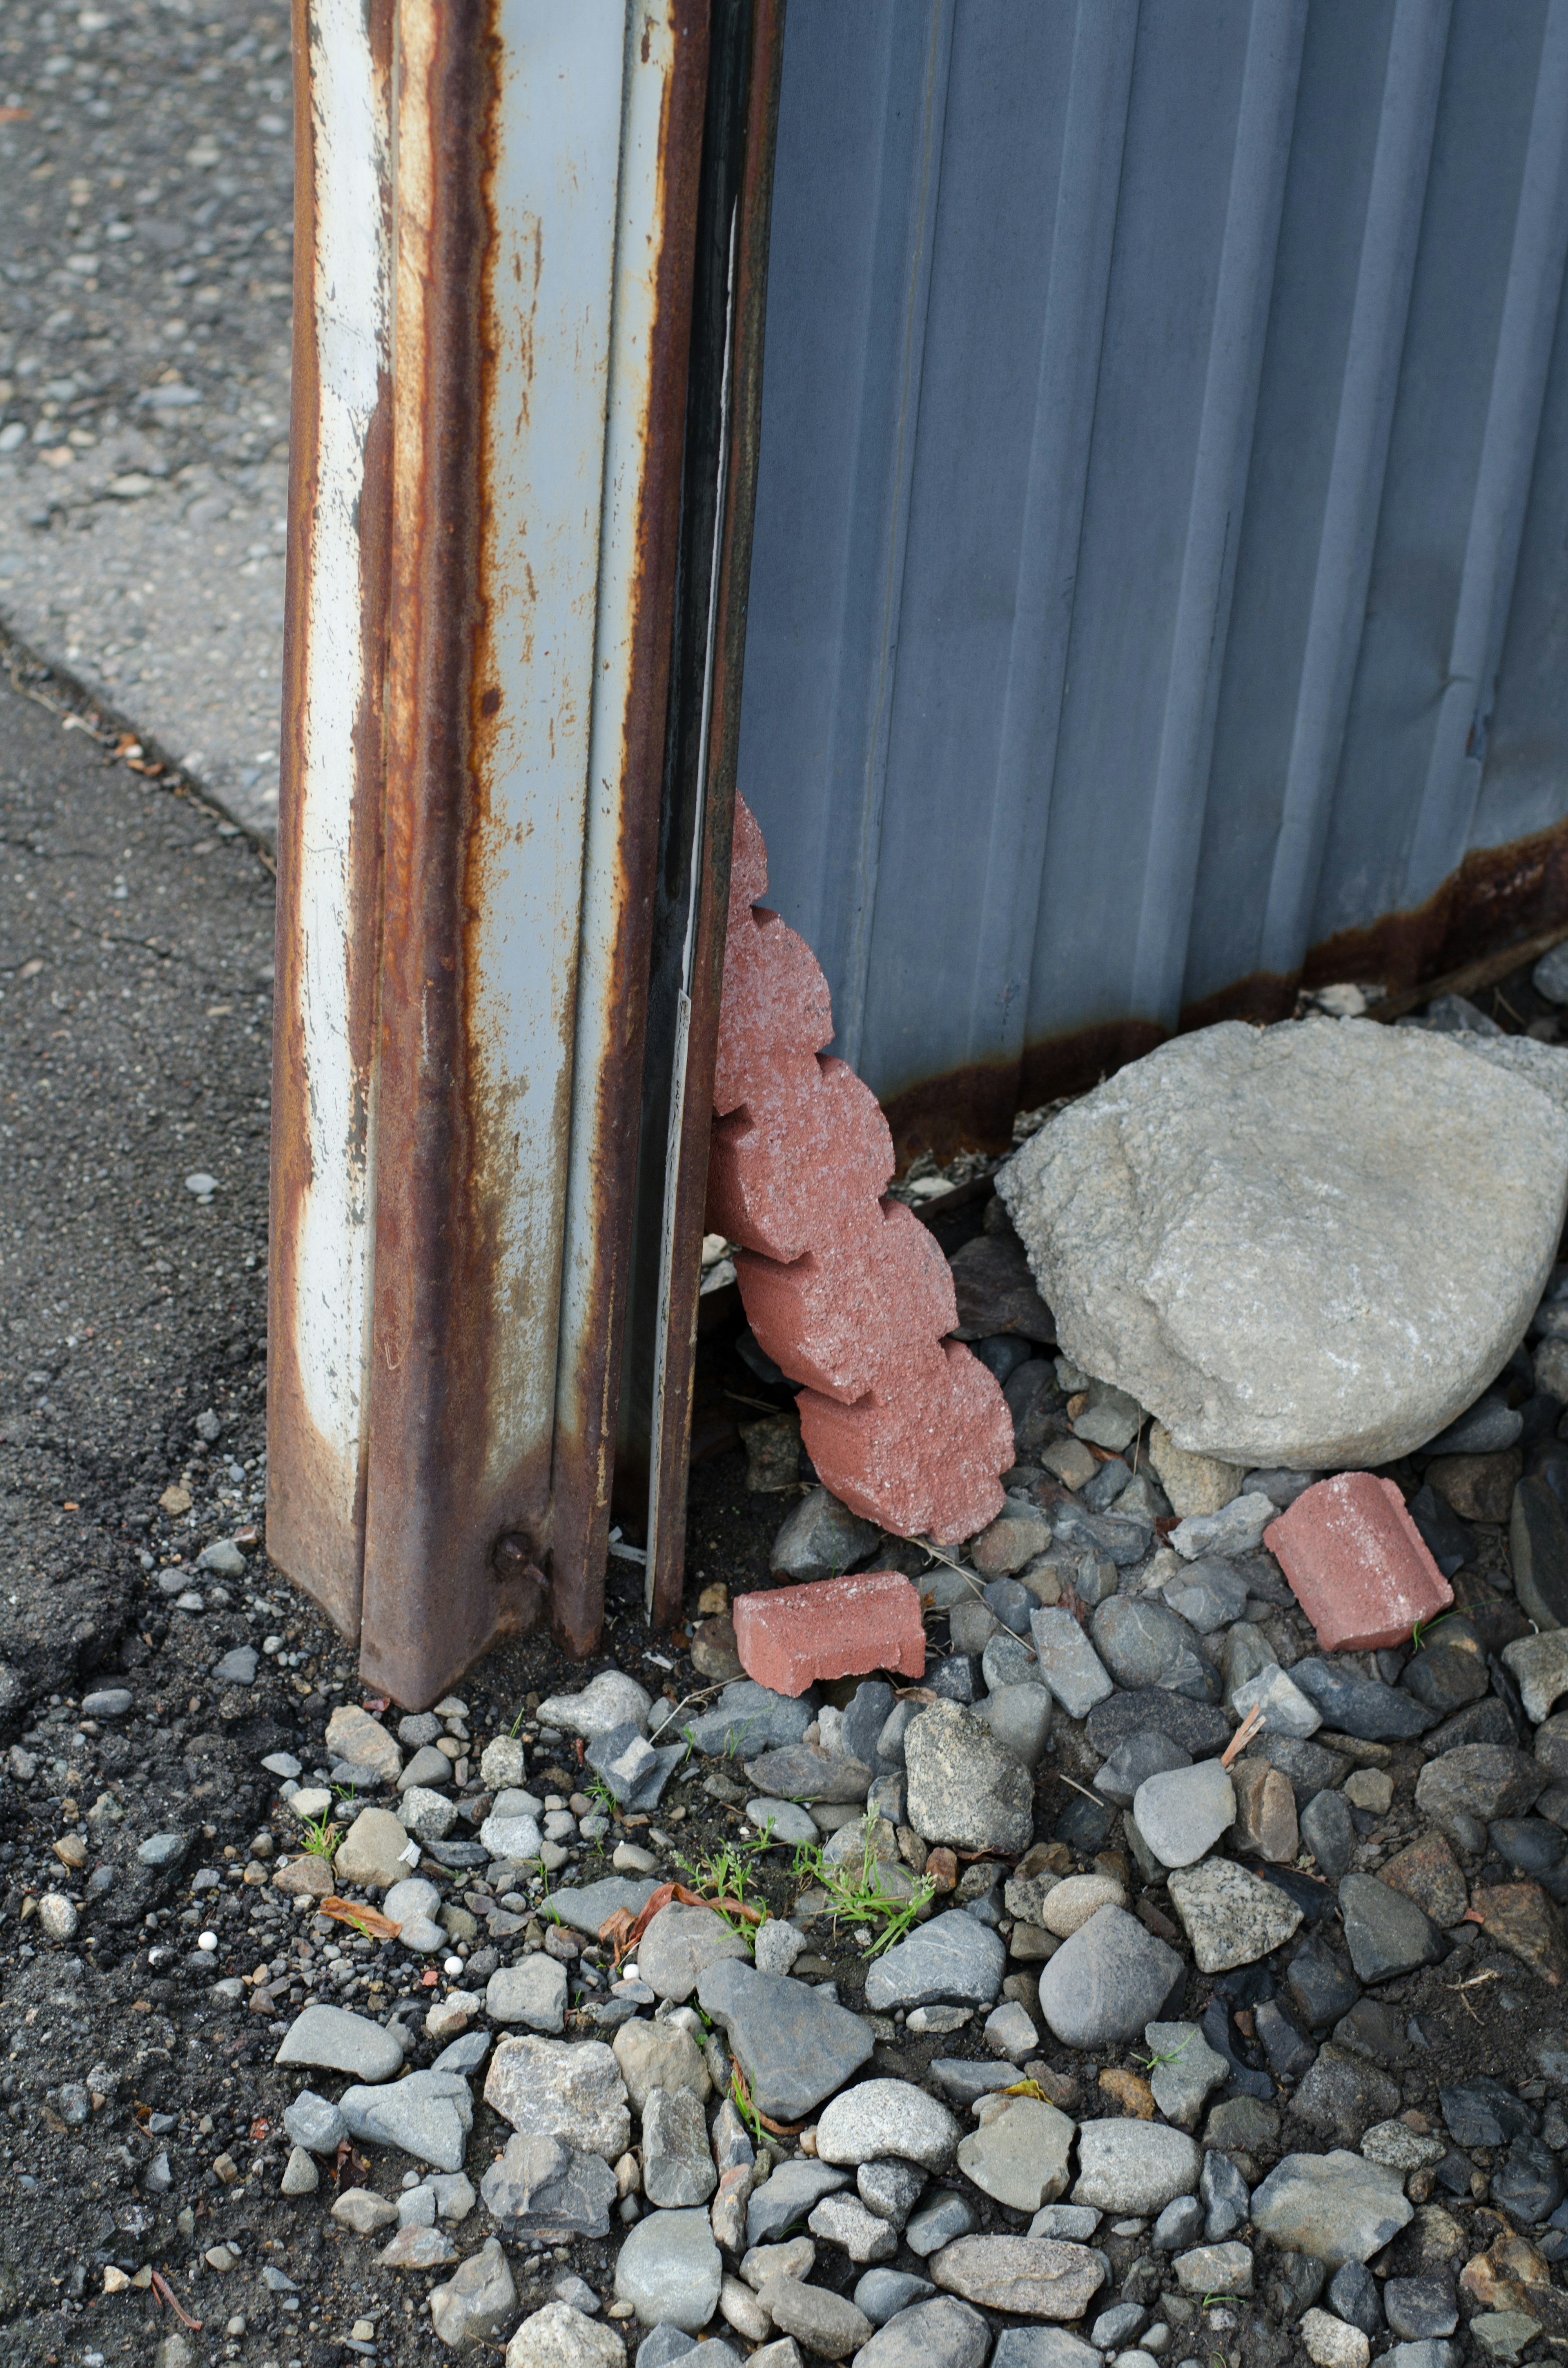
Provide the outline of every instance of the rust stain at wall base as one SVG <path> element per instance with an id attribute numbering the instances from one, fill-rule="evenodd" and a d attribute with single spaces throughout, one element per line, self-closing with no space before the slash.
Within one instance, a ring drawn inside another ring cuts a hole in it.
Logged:
<path id="1" fill-rule="evenodd" d="M 1504 848 L 1474 851 L 1427 904 L 1358 930 L 1340 932 L 1310 950 L 1298 974 L 1256 973 L 1183 1009 L 1177 1032 L 1153 1021 L 1131 1019 L 1106 1022 L 1028 1045 L 1017 1064 L 974 1064 L 906 1087 L 884 1104 L 901 1170 L 923 1151 L 943 1163 L 965 1148 L 1003 1154 L 1010 1147 L 1012 1115 L 1061 1097 L 1082 1092 L 1178 1033 L 1233 1019 L 1265 1025 L 1290 1017 L 1301 990 L 1342 982 L 1381 985 L 1394 996 L 1444 978 L 1465 963 L 1568 923 L 1568 822 Z"/>

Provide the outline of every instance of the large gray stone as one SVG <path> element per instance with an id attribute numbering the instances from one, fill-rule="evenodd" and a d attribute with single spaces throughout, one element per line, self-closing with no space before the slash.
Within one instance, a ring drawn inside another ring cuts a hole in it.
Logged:
<path id="1" fill-rule="evenodd" d="M 640 2114 L 650 2093 L 655 2089 L 687 2089 L 701 2100 L 710 2095 L 711 2084 L 703 2056 L 690 2034 L 675 2022 L 637 2018 L 627 2021 L 617 2031 L 611 2046 L 635 2111 Z"/>
<path id="2" fill-rule="evenodd" d="M 449 2348 L 494 2342 L 517 2308 L 516 2286 L 500 2241 L 491 2237 L 478 2252 L 460 2263 L 449 2282 L 432 2288 L 429 2298 L 432 2323 L 437 2338 Z"/>
<path id="3" fill-rule="evenodd" d="M 775 2243 L 791 2229 L 804 2225 L 812 2209 L 823 2196 L 849 2185 L 849 2171 L 804 2157 L 787 2157 L 748 2199 L 746 2209 L 746 2241 L 748 2248 Z"/>
<path id="4" fill-rule="evenodd" d="M 626 2150 L 631 2132 L 625 2085 L 611 2048 L 598 2041 L 565 2041 L 519 2035 L 500 2041 L 489 2066 L 484 2090 L 485 2100 L 521 2135 L 555 2137 L 614 2161 Z"/>
<path id="5" fill-rule="evenodd" d="M 1254 2226 L 1282 2251 L 1301 2252 L 1335 2267 L 1347 2260 L 1368 2261 L 1415 2216 L 1398 2173 L 1342 2149 L 1322 2155 L 1288 2155 L 1252 2194 L 1251 2214 Z"/>
<path id="6" fill-rule="evenodd" d="M 1040 1976 L 1040 2009 L 1055 2036 L 1066 2046 L 1091 2048 L 1134 2038 L 1158 2016 L 1184 1972 L 1182 1961 L 1169 1946 L 1149 1932 L 1135 1917 L 1114 1906 L 1105 1906 L 1088 1918 L 1053 1954 Z"/>
<path id="7" fill-rule="evenodd" d="M 1095 1646 L 1117 1684 L 1127 1691 L 1159 1687 L 1202 1702 L 1218 1687 L 1210 1667 L 1198 1654 L 1196 1634 L 1165 1603 L 1156 1599 L 1115 1595 L 1098 1606 L 1092 1616 L 1091 1630 Z"/>
<path id="8" fill-rule="evenodd" d="M 791 1976 L 767 1975 L 739 1960 L 727 1960 L 709 1966 L 699 1976 L 697 1999 L 703 2012 L 722 2027 L 758 2111 L 789 2123 L 801 2120 L 846 2082 L 869 2056 L 875 2041 L 862 2019 Z"/>
<path id="9" fill-rule="evenodd" d="M 1030 2097 L 1002 2095 L 983 2101 L 979 2127 L 963 2139 L 957 2153 L 958 2168 L 981 2191 L 1014 2211 L 1035 2213 L 1064 2192 L 1069 2175 L 1069 2157 L 1075 2129 L 1072 2120 L 1054 2106 Z"/>
<path id="10" fill-rule="evenodd" d="M 856 2356 L 855 2368 L 983 2368 L 990 2344 L 990 2328 L 979 2311 L 951 2296 L 940 2296 L 905 2308 L 881 2325 Z"/>
<path id="11" fill-rule="evenodd" d="M 631 2303 L 638 2319 L 645 2326 L 673 2325 L 695 2335 L 708 2323 L 718 2303 L 722 2276 L 722 2261 L 704 2209 L 694 2208 L 652 2213 L 628 2231 L 616 2262 L 615 2289 L 618 2300 Z"/>
<path id="12" fill-rule="evenodd" d="M 600 1739 L 630 1722 L 646 1733 L 653 1699 L 636 1680 L 614 1668 L 603 1671 L 580 1691 L 550 1697 L 540 1702 L 537 1714 L 540 1723 L 580 1735 L 588 1741 Z"/>
<path id="13" fill-rule="evenodd" d="M 1474 1401 L 1522 1338 L 1555 1257 L 1568 1178 L 1568 1120 L 1559 1101 L 1521 1074 L 1528 1064 L 1477 1056 L 1483 1041 L 1324 1018 L 1260 1030 L 1232 1021 L 1178 1037 L 1068 1107 L 1020 1147 L 996 1179 L 1068 1356 L 1157 1412 L 1180 1447 L 1246 1464 L 1334 1468 L 1386 1463 L 1423 1443 Z M 1560 1053 L 1530 1070 L 1555 1076 Z"/>
<path id="14" fill-rule="evenodd" d="M 913 1930 L 908 1937 L 871 1963 L 866 1976 L 866 2006 L 873 2012 L 946 2002 L 990 2006 L 997 1996 L 1006 1963 L 1006 1950 L 998 1934 L 960 1909 L 950 1909 Z"/>
<path id="15" fill-rule="evenodd" d="M 1051 2239 L 1006 2236 L 963 2237 L 945 2247 L 930 2260 L 931 2273 L 937 2285 L 971 2302 L 1020 2316 L 1060 2321 L 1079 2318 L 1108 2274 L 1105 2255 L 1081 2245 Z"/>
<path id="16" fill-rule="evenodd" d="M 413 2072 L 401 2080 L 382 2086 L 348 2088 L 338 2101 L 351 2137 L 390 2145 L 442 2172 L 454 2173 L 461 2169 L 467 2136 L 472 2123 L 472 2100 L 467 2081 L 459 2074 L 429 2070 Z"/>
<path id="17" fill-rule="evenodd" d="M 939 1701 L 924 1709 L 910 1724 L 904 1736 L 908 1822 L 925 1840 L 962 1849 L 1022 1852 L 1032 1840 L 1032 1784 L 1028 1771 L 981 1721 L 956 1703 Z"/>
<path id="18" fill-rule="evenodd" d="M 277 2064 L 318 2066 L 351 2076 L 361 2083 L 389 2080 L 402 2066 L 403 2044 L 391 2031 L 345 2009 L 323 2005 L 307 2006 L 291 2024 L 274 2060 Z"/>
<path id="19" fill-rule="evenodd" d="M 1113 1692 L 1113 1680 L 1077 1620 L 1067 1611 L 1049 1607 L 1031 1615 L 1030 1627 L 1042 1682 L 1072 1719 L 1080 1720 Z"/>
<path id="20" fill-rule="evenodd" d="M 1130 2117 L 1084 2122 L 1079 2127 L 1079 2174 L 1073 2191 L 1073 2203 L 1120 2214 L 1153 2216 L 1178 2194 L 1191 2194 L 1197 2189 L 1203 2159 L 1197 2143 L 1185 2133 L 1151 2122 Z"/>
<path id="21" fill-rule="evenodd" d="M 701 2103 L 689 2089 L 654 2089 L 648 2096 L 642 2117 L 643 2190 L 652 2203 L 662 2209 L 692 2207 L 706 2203 L 719 2181 L 710 2146 Z"/>
<path id="22" fill-rule="evenodd" d="M 481 2180 L 481 2193 L 485 2206 L 503 2229 L 514 2237 L 550 2243 L 607 2234 L 618 2193 L 616 2175 L 600 2155 L 579 2153 L 562 2137 L 514 2135 Z"/>
<path id="23" fill-rule="evenodd" d="M 947 2107 L 911 2082 L 887 2078 L 860 2082 L 837 2097 L 824 2110 L 817 2127 L 818 2157 L 831 2163 L 856 2166 L 884 2157 L 899 2157 L 934 2170 L 946 2167 L 960 2136 L 960 2126 Z"/>
<path id="24" fill-rule="evenodd" d="M 564 1888 L 551 1893 L 550 1906 L 557 1919 L 596 1940 L 605 1920 L 622 1908 L 635 1918 L 656 1887 L 655 1880 L 611 1875 L 581 1888 Z"/>
<path id="25" fill-rule="evenodd" d="M 753 1759 L 764 1751 L 800 1742 L 815 1717 L 814 1689 L 797 1699 L 778 1693 L 747 1678 L 726 1684 L 716 1703 L 699 1716 L 680 1722 L 680 1732 L 698 1751 L 711 1756 L 733 1756 Z"/>
<path id="26" fill-rule="evenodd" d="M 1214 1974 L 1257 1961 L 1290 1938 L 1301 1923 L 1302 1912 L 1283 1890 L 1258 1878 L 1229 1860 L 1212 1859 L 1172 1873 L 1168 1888 L 1201 1972 Z"/>
<path id="27" fill-rule="evenodd" d="M 1190 1866 L 1210 1850 L 1235 1817 L 1236 1803 L 1232 1779 L 1217 1759 L 1152 1775 L 1140 1785 L 1133 1803 L 1133 1816 L 1141 1836 L 1160 1863 L 1169 1869 Z"/>
<path id="28" fill-rule="evenodd" d="M 623 2368 L 625 2351 L 618 2332 L 562 2299 L 556 2299 L 525 2318 L 506 2347 L 505 2368 Z"/>
<path id="29" fill-rule="evenodd" d="M 740 1934 L 710 1907 L 671 1903 L 652 1918 L 638 1944 L 637 1962 L 640 1976 L 661 1998 L 682 2003 L 689 1998 L 704 1968 L 726 1959 L 749 1959 L 750 1952 Z"/>
<path id="30" fill-rule="evenodd" d="M 498 1969 L 490 1978 L 485 1994 L 485 2011 L 493 2021 L 504 2024 L 522 2023 L 540 2032 L 558 2033 L 563 2026 L 567 1995 L 565 1966 L 541 1952 L 535 1952 L 513 1965 Z"/>

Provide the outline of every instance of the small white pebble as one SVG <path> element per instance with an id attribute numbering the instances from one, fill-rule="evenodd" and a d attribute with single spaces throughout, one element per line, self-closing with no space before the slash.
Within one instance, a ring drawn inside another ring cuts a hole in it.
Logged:
<path id="1" fill-rule="evenodd" d="M 218 1937 L 214 1931 L 205 1930 L 199 1935 L 198 1945 L 199 1950 L 209 1952 L 215 1952 L 218 1946 Z"/>
<path id="2" fill-rule="evenodd" d="M 622 1964 L 620 1971 L 620 1979 L 634 1981 L 641 1978 L 639 1967 L 635 1962 L 629 1962 Z"/>
<path id="3" fill-rule="evenodd" d="M 454 1955 L 447 1958 L 444 1962 L 444 1970 L 449 1976 L 460 1975 L 464 1970 L 463 1960 Z"/>
<path id="4" fill-rule="evenodd" d="M 262 1649 L 265 1654 L 271 1655 L 280 1652 L 283 1643 L 282 1637 L 278 1634 L 269 1634 L 264 1640 Z"/>

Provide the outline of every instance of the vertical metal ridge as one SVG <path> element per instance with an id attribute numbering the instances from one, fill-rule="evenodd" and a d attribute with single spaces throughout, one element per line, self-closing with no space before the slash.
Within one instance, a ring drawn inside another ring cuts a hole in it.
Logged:
<path id="1" fill-rule="evenodd" d="M 1178 1019 L 1214 723 L 1281 211 L 1293 109 L 1306 23 L 1306 0 L 1253 0 L 1230 188 L 1219 262 L 1206 381 L 1157 757 L 1130 999 L 1134 1015 L 1173 1028 Z"/>
<path id="2" fill-rule="evenodd" d="M 1452 0 L 1397 0 L 1392 22 L 1326 499 L 1315 557 L 1312 601 L 1284 783 L 1282 814 L 1263 918 L 1257 962 L 1262 971 L 1290 976 L 1300 970 L 1308 944 L 1358 655 L 1431 154 Z"/>
<path id="3" fill-rule="evenodd" d="M 921 96 L 915 226 L 904 279 L 895 379 L 898 391 L 888 458 L 881 465 L 889 491 L 877 599 L 869 604 L 864 633 L 880 650 L 867 714 L 857 710 L 850 736 L 864 748 L 858 763 L 850 917 L 841 953 L 841 989 L 835 1007 L 835 1049 L 853 1068 L 858 1065 L 864 1035 L 883 817 L 926 335 L 928 317 L 956 0 L 934 0 L 928 14 Z M 888 421 L 863 404 L 858 424 L 858 446 L 869 437 L 887 438 Z M 878 233 L 886 237 L 890 228 L 890 176 L 884 172 Z"/>
<path id="4" fill-rule="evenodd" d="M 698 177 L 709 51 L 707 0 L 665 0 L 656 18 L 636 5 L 628 10 L 624 120 L 590 748 L 571 1138 L 567 1174 L 551 1536 L 551 1600 L 557 1635 L 575 1653 L 589 1649 L 599 1629 L 628 1290 L 631 1204 L 647 996 L 652 887 L 661 793 L 680 499 L 681 424 L 687 392 Z"/>
<path id="5" fill-rule="evenodd" d="M 390 489 L 389 101 L 392 0 L 295 0 L 296 225 L 294 331 L 271 1175 L 272 1250 L 269 1268 L 268 1539 L 270 1554 L 349 1636 L 359 1627 L 367 1443 L 382 757 L 381 702 Z"/>
<path id="6" fill-rule="evenodd" d="M 1486 416 L 1440 706 L 1404 874 L 1403 903 L 1415 907 L 1432 896 L 1465 854 L 1474 812 L 1517 561 L 1568 247 L 1568 0 L 1549 0 Z"/>
<path id="7" fill-rule="evenodd" d="M 968 1059 L 1014 1065 L 1021 1056 L 1037 939 L 1079 548 L 1141 0 L 1078 0 L 1051 250 L 1003 715 L 988 822 L 978 931 L 969 985 Z"/>

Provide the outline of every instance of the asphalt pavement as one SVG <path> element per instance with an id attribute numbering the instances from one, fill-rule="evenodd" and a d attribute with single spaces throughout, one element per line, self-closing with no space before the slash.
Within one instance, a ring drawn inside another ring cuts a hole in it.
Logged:
<path id="1" fill-rule="evenodd" d="M 291 254 L 291 73 L 286 10 L 248 0 L 114 0 L 76 9 L 11 0 L 0 11 L 0 619 L 20 641 L 75 678 L 248 823 L 269 833 L 276 820 L 285 529 Z"/>

